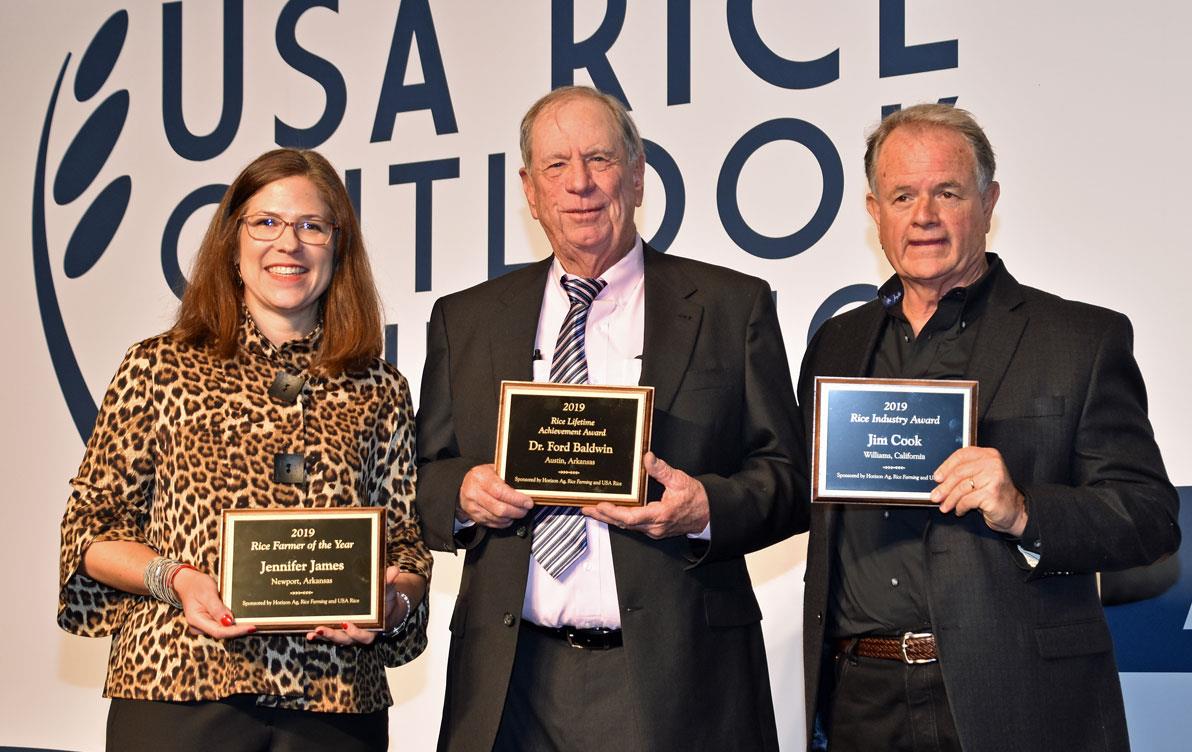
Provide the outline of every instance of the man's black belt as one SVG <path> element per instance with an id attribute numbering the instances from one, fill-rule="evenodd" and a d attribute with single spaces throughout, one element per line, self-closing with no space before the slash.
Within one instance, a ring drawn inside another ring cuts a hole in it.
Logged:
<path id="1" fill-rule="evenodd" d="M 595 628 L 579 628 L 567 626 L 561 627 L 546 627 L 527 621 L 523 621 L 523 626 L 539 634 L 567 642 L 572 647 L 581 649 L 604 650 L 622 647 L 622 633 L 621 629 Z"/>

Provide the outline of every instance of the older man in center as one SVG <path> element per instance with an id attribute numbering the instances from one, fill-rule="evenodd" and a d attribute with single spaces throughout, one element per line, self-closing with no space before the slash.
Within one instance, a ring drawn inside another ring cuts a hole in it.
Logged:
<path id="1" fill-rule="evenodd" d="M 791 379 L 770 289 L 765 282 L 727 269 L 654 251 L 637 234 L 633 214 L 642 201 L 645 161 L 642 141 L 621 103 L 588 87 L 556 89 L 533 105 L 521 123 L 522 183 L 531 215 L 540 222 L 554 252 L 550 258 L 437 301 L 432 312 L 418 418 L 419 479 L 417 497 L 429 544 L 438 551 L 466 551 L 464 573 L 452 620 L 447 685 L 439 747 L 445 750 L 584 750 L 777 749 L 776 730 L 757 603 L 743 556 L 807 527 L 807 509 L 798 499 L 805 484 Z M 591 506 L 569 521 L 561 508 L 536 505 L 497 476 L 493 464 L 499 385 L 502 379 L 654 386 L 653 451 L 645 456 L 650 503 L 642 507 Z M 576 525 L 580 542 L 563 562 L 540 563 L 532 550 L 554 525 Z M 555 344 L 575 340 L 578 317 L 581 378 L 561 378 Z"/>

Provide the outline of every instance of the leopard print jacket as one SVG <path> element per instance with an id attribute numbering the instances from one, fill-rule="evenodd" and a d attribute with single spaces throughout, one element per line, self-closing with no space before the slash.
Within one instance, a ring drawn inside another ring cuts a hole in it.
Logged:
<path id="1" fill-rule="evenodd" d="M 411 661 L 425 648 L 428 605 L 424 598 L 396 638 L 378 639 L 373 645 L 344 647 L 306 640 L 303 634 L 261 634 L 223 641 L 190 633 L 182 612 L 149 596 L 130 594 L 101 584 L 78 571 L 84 551 L 96 541 L 138 541 L 160 553 L 217 576 L 220 511 L 226 508 L 375 506 L 387 507 L 387 562 L 430 579 L 431 557 L 422 540 L 414 499 L 413 415 L 407 382 L 392 366 L 378 359 L 366 371 L 325 378 L 311 376 L 294 404 L 283 405 L 267 395 L 278 369 L 307 374 L 320 332 L 275 348 L 245 315 L 238 354 L 228 361 L 208 349 L 182 345 L 163 333 L 129 349 L 105 396 L 71 494 L 61 528 L 59 626 L 77 635 L 113 637 L 104 696 L 120 698 L 183 701 L 218 699 L 235 694 L 255 695 L 261 705 L 324 712 L 373 712 L 393 704 L 384 669 Z M 284 485 L 273 481 L 273 457 L 281 451 L 305 454 L 307 482 Z"/>

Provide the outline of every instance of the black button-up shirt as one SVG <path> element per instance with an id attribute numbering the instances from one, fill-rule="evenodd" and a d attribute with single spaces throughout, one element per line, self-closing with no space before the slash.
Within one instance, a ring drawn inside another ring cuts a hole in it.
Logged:
<path id="1" fill-rule="evenodd" d="M 930 519 L 938 513 L 934 507 L 875 507 L 844 505 L 841 509 L 831 569 L 828 636 L 835 638 L 863 635 L 891 635 L 930 629 L 931 621 L 926 598 L 926 574 L 923 539 Z M 903 312 L 903 283 L 894 275 L 877 292 L 887 314 L 867 375 L 875 378 L 964 379 L 993 279 L 1004 270 L 1001 260 L 988 253 L 989 269 L 973 286 L 954 288 L 943 296 L 936 310 L 917 336 Z"/>

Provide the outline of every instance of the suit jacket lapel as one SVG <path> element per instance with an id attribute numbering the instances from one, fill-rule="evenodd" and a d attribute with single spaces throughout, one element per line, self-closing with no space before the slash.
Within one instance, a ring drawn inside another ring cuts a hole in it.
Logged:
<path id="1" fill-rule="evenodd" d="M 1012 360 L 1029 317 L 1022 307 L 1023 298 L 1019 284 L 1004 268 L 992 289 L 979 334 L 979 344 L 974 350 L 968 369 L 972 378 L 979 382 L 978 406 L 978 421 L 983 419 Z"/>
<path id="2" fill-rule="evenodd" d="M 696 285 L 663 255 L 646 245 L 644 249 L 645 301 L 645 316 L 641 384 L 655 386 L 654 408 L 663 412 L 669 409 L 688 366 L 703 316 L 703 306 L 691 300 L 697 290 Z"/>
<path id="3" fill-rule="evenodd" d="M 530 381 L 533 377 L 533 358 L 539 314 L 545 289 L 546 276 L 554 257 L 547 257 L 522 273 L 511 273 L 506 289 L 499 296 L 500 305 L 492 312 L 493 317 L 490 344 L 494 391 L 493 404 L 498 402 L 500 394 L 500 381 L 504 379 Z"/>

